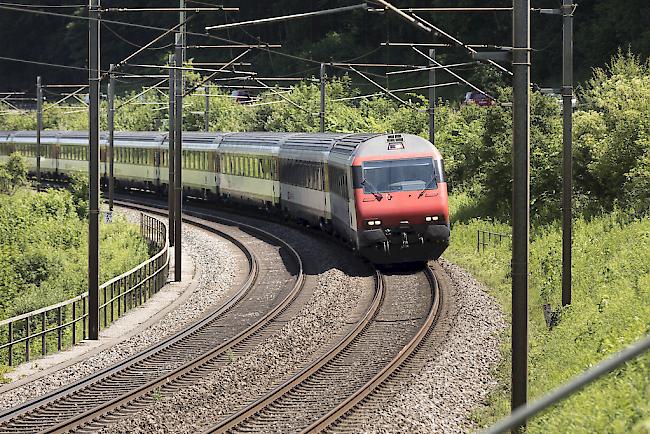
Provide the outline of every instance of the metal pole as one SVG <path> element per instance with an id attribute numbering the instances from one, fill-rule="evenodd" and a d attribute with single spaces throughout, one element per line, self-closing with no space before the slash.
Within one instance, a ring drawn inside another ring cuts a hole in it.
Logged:
<path id="1" fill-rule="evenodd" d="M 114 73 L 114 65 L 111 63 L 109 71 L 108 98 L 108 135 L 109 145 L 108 150 L 109 172 L 109 210 L 113 212 L 114 202 L 114 126 L 115 104 L 115 87 L 116 83 Z"/>
<path id="2" fill-rule="evenodd" d="M 175 186 L 174 176 L 175 164 L 175 80 L 175 69 L 169 68 L 169 132 L 168 141 L 169 145 L 168 154 L 168 226 L 169 245 L 174 247 L 175 237 L 175 217 L 175 194 L 174 190 Z M 170 67 L 175 64 L 174 56 L 170 54 L 169 59 Z"/>
<path id="3" fill-rule="evenodd" d="M 96 341 L 99 337 L 99 151 L 100 121 L 99 117 L 100 89 L 100 37 L 99 16 L 100 0 L 90 0 L 89 15 L 91 19 L 89 23 L 89 113 L 89 145 L 90 149 L 89 168 L 89 188 L 90 192 L 89 209 L 89 231 L 88 274 L 89 310 L 88 315 L 89 339 Z"/>
<path id="4" fill-rule="evenodd" d="M 572 133 L 573 93 L 573 13 L 574 9 L 573 0 L 563 0 L 562 10 L 563 14 L 563 85 L 562 89 L 563 103 L 563 220 L 562 269 L 562 306 L 571 305 L 572 299 Z"/>
<path id="5" fill-rule="evenodd" d="M 37 177 L 37 189 L 40 190 L 41 186 L 41 132 L 43 128 L 42 122 L 43 108 L 43 98 L 42 83 L 41 76 L 38 76 L 37 79 L 36 89 L 37 107 L 37 138 L 36 155 Z"/>
<path id="6" fill-rule="evenodd" d="M 528 318 L 529 226 L 530 178 L 530 10 L 530 0 L 514 0 L 513 21 L 513 141 L 513 175 L 512 220 L 513 227 L 512 270 L 512 386 L 511 407 L 513 411 L 527 403 Z"/>
<path id="7" fill-rule="evenodd" d="M 429 141 L 435 145 L 435 111 L 436 93 L 435 86 L 436 78 L 435 69 L 429 69 L 429 85 L 431 86 L 429 89 Z M 435 60 L 435 49 L 429 49 L 429 57 Z M 433 67 L 436 65 L 430 59 L 429 65 Z"/>
<path id="8" fill-rule="evenodd" d="M 205 90 L 205 132 L 209 132 L 209 120 L 210 100 L 210 87 L 206 83 Z"/>
<path id="9" fill-rule="evenodd" d="M 183 73 L 182 68 L 176 71 L 176 77 L 175 90 L 176 94 L 175 109 L 175 184 L 175 240 L 175 281 L 181 281 L 181 276 L 182 272 L 181 267 L 181 244 L 182 193 L 182 139 L 183 117 L 183 96 L 184 92 Z M 185 26 L 182 26 L 180 30 L 176 35 L 175 58 L 177 68 L 182 67 L 184 62 Z M 180 12 L 180 22 L 185 22 L 185 12 Z M 185 0 L 179 0 L 181 9 L 185 8 Z"/>
<path id="10" fill-rule="evenodd" d="M 319 114 L 320 120 L 320 132 L 323 133 L 325 132 L 325 121 L 326 99 L 325 101 L 326 93 L 326 75 L 325 64 L 321 62 L 320 67 L 320 110 Z"/>

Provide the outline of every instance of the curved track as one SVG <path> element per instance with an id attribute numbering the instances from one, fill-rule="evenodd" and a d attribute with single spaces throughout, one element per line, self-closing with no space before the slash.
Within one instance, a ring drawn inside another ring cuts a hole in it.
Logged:
<path id="1" fill-rule="evenodd" d="M 275 235 L 249 224 L 197 211 L 183 218 L 186 222 L 223 236 L 237 245 L 248 257 L 248 279 L 226 304 L 186 330 L 112 367 L 0 415 L 0 432 L 68 431 L 93 432 L 152 404 L 160 393 L 167 394 L 199 382 L 207 373 L 217 370 L 231 359 L 245 353 L 282 327 L 282 321 L 273 321 L 285 313 L 297 314 L 308 295 L 303 289 L 305 279 L 302 259 L 293 247 Z M 427 268 L 416 273 L 376 273 L 374 294 L 363 312 L 329 348 L 324 348 L 308 366 L 236 413 L 215 423 L 208 432 L 242 431 L 289 432 L 326 430 L 349 418 L 355 420 L 354 409 L 382 386 L 408 360 L 437 322 L 443 297 L 442 291 L 431 269 Z M 162 214 L 159 209 L 123 203 L 123 205 L 154 213 Z M 201 423 L 204 428 L 214 424 L 214 420 Z"/>
<path id="2" fill-rule="evenodd" d="M 188 222 L 226 238 L 235 243 L 247 255 L 249 268 L 248 278 L 233 297 L 223 306 L 182 332 L 107 369 L 103 370 L 54 392 L 14 408 L 0 415 L 0 432 L 17 433 L 40 431 L 64 432 L 84 426 L 91 428 L 104 424 L 103 417 L 154 391 L 165 384 L 197 375 L 203 369 L 208 369 L 224 357 L 238 345 L 242 345 L 259 335 L 272 319 L 288 307 L 301 291 L 304 278 L 301 258 L 291 246 L 272 234 L 250 226 L 224 219 L 216 219 L 219 223 L 207 223 L 196 218 L 187 217 Z M 159 211 L 144 207 L 135 208 L 155 213 Z"/>
<path id="3" fill-rule="evenodd" d="M 406 275 L 378 273 L 379 286 L 370 310 L 357 327 L 341 340 L 338 345 L 313 364 L 262 398 L 211 428 L 206 432 L 277 432 L 322 431 L 338 421 L 372 393 L 412 355 L 426 336 L 434 328 L 440 312 L 442 293 L 432 270 L 427 268 L 421 272 Z"/>

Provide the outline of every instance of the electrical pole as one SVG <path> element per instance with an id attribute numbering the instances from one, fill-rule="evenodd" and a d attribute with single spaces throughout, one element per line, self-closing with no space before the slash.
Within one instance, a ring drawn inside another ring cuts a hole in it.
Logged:
<path id="1" fill-rule="evenodd" d="M 563 202 L 562 208 L 563 212 L 562 289 L 562 306 L 571 305 L 572 299 L 572 125 L 573 103 L 573 15 L 574 9 L 573 0 L 563 0 L 562 10 L 563 18 L 563 84 L 562 88 L 563 106 Z"/>
<path id="2" fill-rule="evenodd" d="M 41 76 L 38 76 L 36 86 L 37 110 L 37 137 L 36 156 L 37 178 L 37 190 L 40 191 L 41 185 L 41 132 L 43 128 L 42 122 L 43 106 L 43 98 L 42 83 Z"/>
<path id="3" fill-rule="evenodd" d="M 319 114 L 320 122 L 320 132 L 323 133 L 325 132 L 325 119 L 326 101 L 325 96 L 326 98 L 326 75 L 325 64 L 321 62 L 320 67 L 320 110 Z"/>
<path id="4" fill-rule="evenodd" d="M 111 63 L 109 71 L 108 98 L 108 120 L 107 118 L 108 136 L 109 144 L 107 157 L 109 162 L 109 209 L 112 213 L 114 205 L 114 134 L 115 94 L 115 87 L 116 83 L 114 73 L 114 65 Z"/>
<path id="5" fill-rule="evenodd" d="M 209 132 L 209 121 L 210 99 L 210 87 L 206 83 L 205 88 L 205 120 L 204 118 L 205 124 L 205 132 Z"/>
<path id="6" fill-rule="evenodd" d="M 177 68 L 175 75 L 176 79 L 175 86 L 176 99 L 175 104 L 175 180 L 175 241 L 174 245 L 175 249 L 175 281 L 181 281 L 181 251 L 182 193 L 182 139 L 183 117 L 183 98 L 184 88 L 182 67 L 184 63 L 185 29 L 185 25 L 183 24 L 176 35 L 175 56 L 175 61 Z M 180 22 L 185 23 L 185 0 L 179 0 L 180 4 Z"/>
<path id="7" fill-rule="evenodd" d="M 90 0 L 89 17 L 89 113 L 89 146 L 90 150 L 89 163 L 89 184 L 90 196 L 89 200 L 88 281 L 88 327 L 89 339 L 96 341 L 99 337 L 99 154 L 100 122 L 99 115 L 100 93 L 100 33 L 99 20 L 100 0 Z"/>
<path id="8" fill-rule="evenodd" d="M 175 65 L 174 55 L 169 55 L 169 62 L 169 129 L 168 142 L 169 146 L 168 151 L 168 203 L 168 237 L 170 246 L 174 246 L 175 240 L 175 233 L 174 229 L 175 225 L 175 183 L 174 179 L 175 161 L 175 124 L 174 120 L 175 116 L 175 69 L 171 68 Z"/>
<path id="9" fill-rule="evenodd" d="M 436 92 L 435 86 L 436 80 L 436 72 L 434 63 L 431 59 L 429 63 L 431 68 L 429 71 L 429 85 L 431 86 L 429 89 L 429 141 L 435 145 L 435 114 Z M 435 49 L 429 49 L 429 57 L 435 60 Z"/>
<path id="10" fill-rule="evenodd" d="M 528 364 L 528 309 L 529 237 L 530 169 L 530 0 L 513 0 L 513 132 L 513 173 L 512 218 L 513 230 L 512 265 L 512 385 L 511 410 L 527 404 Z"/>

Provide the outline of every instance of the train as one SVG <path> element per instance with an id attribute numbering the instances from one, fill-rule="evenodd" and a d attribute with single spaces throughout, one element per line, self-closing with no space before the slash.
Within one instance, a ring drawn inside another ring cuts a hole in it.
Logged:
<path id="1" fill-rule="evenodd" d="M 376 264 L 414 263 L 437 259 L 449 245 L 450 232 L 447 185 L 442 156 L 433 144 L 419 136 L 394 133 L 284 133 L 256 132 L 211 133 L 185 132 L 182 137 L 183 196 L 255 207 L 269 214 L 277 214 L 317 227 L 342 240 L 361 255 Z M 141 189 L 166 194 L 169 187 L 168 135 L 160 132 L 115 132 L 114 137 L 114 180 L 116 188 Z M 75 172 L 88 172 L 88 132 L 41 131 L 41 172 L 43 177 L 61 178 Z M 36 131 L 0 131 L 0 163 L 15 151 L 24 156 L 31 171 L 36 169 Z M 102 134 L 100 140 L 101 182 L 106 185 L 109 171 L 107 134 Z"/>

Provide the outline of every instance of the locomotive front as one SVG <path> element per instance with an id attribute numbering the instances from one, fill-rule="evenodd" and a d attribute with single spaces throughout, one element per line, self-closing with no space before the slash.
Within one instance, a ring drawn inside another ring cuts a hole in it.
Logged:
<path id="1" fill-rule="evenodd" d="M 450 233 L 447 187 L 441 155 L 431 143 L 417 136 L 397 134 L 377 136 L 359 147 L 352 166 L 358 245 L 360 253 L 374 263 L 382 264 L 426 261 L 438 258 L 448 246 Z"/>

